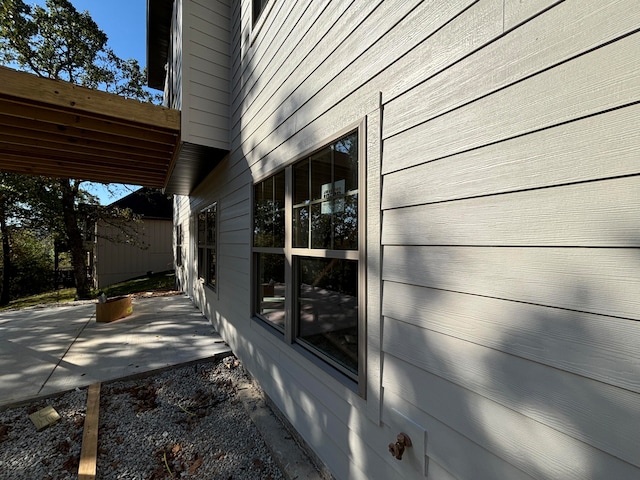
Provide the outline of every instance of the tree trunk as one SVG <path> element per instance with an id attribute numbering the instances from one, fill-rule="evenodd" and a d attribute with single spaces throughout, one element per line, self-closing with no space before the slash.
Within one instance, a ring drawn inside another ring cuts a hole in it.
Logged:
<path id="1" fill-rule="evenodd" d="M 0 204 L 0 234 L 2 238 L 3 266 L 2 285 L 0 295 L 0 305 L 7 305 L 10 300 L 11 270 L 11 256 L 9 234 L 6 222 L 6 218 L 4 205 Z"/>
<path id="2" fill-rule="evenodd" d="M 64 224 L 68 247 L 70 249 L 71 259 L 74 274 L 76 289 L 76 299 L 87 299 L 91 298 L 90 286 L 87 275 L 86 256 L 82 235 L 79 225 L 78 211 L 76 202 L 78 191 L 78 183 L 73 183 L 67 179 L 62 179 L 60 182 L 62 194 L 62 207 Z"/>

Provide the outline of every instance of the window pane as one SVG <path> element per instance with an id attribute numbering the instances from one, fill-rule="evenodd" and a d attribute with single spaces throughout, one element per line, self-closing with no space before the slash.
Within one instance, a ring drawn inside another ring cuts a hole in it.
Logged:
<path id="1" fill-rule="evenodd" d="M 358 261 L 317 258 L 299 258 L 297 262 L 298 268 L 298 300 L 297 315 L 299 338 L 328 356 L 353 373 L 358 373 Z"/>
<path id="2" fill-rule="evenodd" d="M 200 278 L 204 278 L 205 272 L 205 249 L 203 248 L 198 248 L 198 262 L 197 266 L 198 272 L 198 277 Z"/>
<path id="3" fill-rule="evenodd" d="M 207 276 L 206 281 L 207 285 L 215 289 L 216 285 L 216 256 L 215 249 L 209 248 L 211 249 L 206 249 L 207 253 Z"/>
<path id="4" fill-rule="evenodd" d="M 284 247 L 284 212 L 285 184 L 284 171 L 256 185 L 254 189 L 254 246 L 259 247 Z"/>
<path id="5" fill-rule="evenodd" d="M 197 237 L 198 245 L 203 245 L 206 241 L 206 215 L 203 211 L 198 214 L 197 224 L 198 232 Z"/>
<path id="6" fill-rule="evenodd" d="M 311 200 L 320 200 L 330 197 L 332 178 L 332 153 L 330 148 L 325 148 L 310 158 L 311 162 Z"/>
<path id="7" fill-rule="evenodd" d="M 278 254 L 270 254 L 260 253 L 256 254 L 258 266 L 258 283 L 257 287 L 258 297 L 258 312 L 262 317 L 281 329 L 284 329 L 285 317 L 285 256 Z"/>
<path id="8" fill-rule="evenodd" d="M 298 248 L 308 248 L 309 238 L 309 206 L 294 209 L 293 218 L 293 247 Z"/>
<path id="9" fill-rule="evenodd" d="M 284 247 L 285 241 L 285 172 L 283 171 L 274 176 L 274 188 L 273 211 L 273 247 Z"/>
<path id="10" fill-rule="evenodd" d="M 331 211 L 327 212 L 326 208 L 331 208 L 333 201 L 317 203 L 311 204 L 311 248 L 320 249 L 332 249 L 332 216 Z"/>
<path id="11" fill-rule="evenodd" d="M 206 243 L 209 245 L 215 245 L 216 241 L 216 206 L 213 206 L 206 211 Z"/>
<path id="12" fill-rule="evenodd" d="M 340 203 L 334 215 L 334 244 L 332 248 L 336 250 L 358 250 L 358 194 L 349 195 L 340 200 L 335 203 Z"/>
<path id="13" fill-rule="evenodd" d="M 357 139 L 357 135 L 354 133 L 341 139 L 334 144 L 334 181 L 345 180 L 346 193 L 358 189 L 358 162 Z"/>

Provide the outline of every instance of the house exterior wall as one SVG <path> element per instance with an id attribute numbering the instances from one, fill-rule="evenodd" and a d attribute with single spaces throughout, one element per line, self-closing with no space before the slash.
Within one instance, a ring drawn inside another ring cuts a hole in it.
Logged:
<path id="1" fill-rule="evenodd" d="M 252 27 L 250 0 L 231 6 L 231 152 L 189 197 L 175 197 L 175 222 L 183 225 L 185 260 L 178 272 L 179 281 L 293 426 L 338 479 L 413 478 L 454 479 L 631 479 L 640 477 L 640 294 L 640 219 L 639 106 L 640 8 L 636 1 L 466 0 L 436 1 L 270 2 L 256 26 Z M 323 368 L 303 356 L 251 317 L 252 184 L 350 127 L 363 123 L 366 146 L 367 311 L 366 396 L 359 395 Z M 218 287 L 215 293 L 197 280 L 194 214 L 216 201 L 218 206 Z M 414 440 L 401 462 L 391 457 L 386 448 L 402 430 Z"/>
<path id="2" fill-rule="evenodd" d="M 165 89 L 165 102 L 169 107 L 181 109 L 181 141 L 225 150 L 229 150 L 229 75 L 230 63 L 229 40 L 229 0 L 194 1 L 190 0 L 175 0 L 173 12 L 171 46 L 166 84 L 172 87 Z"/>
<path id="3" fill-rule="evenodd" d="M 147 219 L 140 222 L 136 227 L 139 233 L 138 240 L 141 244 L 147 244 L 149 248 L 143 249 L 138 246 L 107 240 L 117 238 L 119 230 L 114 226 L 98 221 L 94 259 L 95 283 L 97 288 L 103 288 L 109 285 L 137 277 L 145 275 L 150 271 L 158 272 L 172 270 L 174 256 L 173 251 L 172 220 L 161 220 Z"/>

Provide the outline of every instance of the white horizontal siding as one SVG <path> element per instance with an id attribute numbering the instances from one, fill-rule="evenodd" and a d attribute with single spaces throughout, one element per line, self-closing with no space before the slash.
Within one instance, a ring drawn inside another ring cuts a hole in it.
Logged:
<path id="1" fill-rule="evenodd" d="M 412 91 L 385 106 L 385 127 L 384 136 L 388 137 L 489 94 L 575 57 L 636 30 L 640 22 L 640 16 L 634 0 L 604 3 L 596 0 L 582 1 L 579 8 L 571 1 L 561 3 L 548 15 L 541 15 L 493 42 L 457 64 L 453 65 L 444 72 L 422 83 Z M 545 85 L 547 89 L 570 95 L 574 90 L 562 85 L 562 81 L 574 76 L 563 72 L 557 72 L 563 78 L 553 85 Z M 599 57 L 586 57 L 583 62 L 569 63 L 566 68 L 578 68 L 586 62 L 599 66 Z M 531 83 L 524 83 L 522 87 L 533 93 Z M 532 111 L 525 102 L 521 111 Z M 576 96 L 580 91 L 580 85 L 575 85 Z M 489 98 L 490 103 L 499 103 L 499 100 Z M 634 48 L 630 47 L 629 55 L 634 56 Z M 604 56 L 617 54 L 603 51 Z M 557 77 L 553 72 L 549 72 L 549 77 Z M 634 75 L 632 68 L 625 73 Z M 624 63 L 625 57 L 615 59 Z M 603 71 L 608 71 L 606 66 L 602 64 Z M 546 75 L 540 82 L 547 82 Z M 429 98 L 428 102 L 419 100 Z M 532 2 L 523 2 L 526 6 Z M 541 115 L 535 115 L 536 121 Z M 543 103 L 539 108 L 546 108 Z M 571 101 L 577 106 L 579 102 Z"/>
<path id="2" fill-rule="evenodd" d="M 388 209 L 503 193 L 598 180 L 603 177 L 621 177 L 640 173 L 637 150 L 637 146 L 640 142 L 640 132 L 636 127 L 640 122 L 640 105 L 634 105 L 585 118 L 578 122 L 565 123 L 558 126 L 468 151 L 435 161 L 429 161 L 410 168 L 402 169 L 386 175 L 382 201 L 383 208 Z"/>
<path id="3" fill-rule="evenodd" d="M 387 316 L 385 323 L 384 351 L 396 357 L 511 409 L 554 429 L 560 431 L 636 466 L 640 465 L 637 453 L 640 449 L 640 438 L 637 434 L 640 423 L 636 413 L 640 411 L 640 396 L 636 393 L 594 381 L 587 381 L 583 377 L 502 352 L 500 345 L 489 348 L 477 344 L 394 320 Z M 495 331 L 496 343 L 502 342 L 500 331 Z M 538 318 L 530 320 L 542 325 L 546 319 Z"/>
<path id="4" fill-rule="evenodd" d="M 182 92 L 181 141 L 227 150 L 229 149 L 229 132 L 230 52 L 230 6 L 228 0 L 216 0 L 212 2 L 200 2 L 193 0 L 182 0 L 182 69 L 181 88 Z"/>
<path id="5" fill-rule="evenodd" d="M 640 247 L 640 227 L 637 213 L 640 206 L 640 177 L 635 176 L 596 182 L 520 192 L 410 207 L 385 211 L 382 234 L 383 244 L 506 246 L 620 247 Z"/>
<path id="6" fill-rule="evenodd" d="M 424 478 L 447 479 L 633 478 L 637 477 L 638 367 L 638 206 L 638 84 L 638 6 L 629 0 L 604 2 L 491 0 L 443 2 L 360 1 L 273 2 L 257 33 L 252 30 L 249 0 L 230 5 L 230 77 L 231 152 L 181 208 L 183 219 L 216 200 L 219 208 L 219 295 L 193 281 L 193 296 L 268 394 L 337 478 Z M 372 162 L 367 179 L 368 339 L 367 399 L 362 398 L 251 319 L 251 185 L 365 117 L 367 121 L 367 155 Z M 219 35 L 194 20 L 192 26 L 201 32 L 189 60 L 201 59 L 192 72 L 192 94 L 204 115 L 223 99 L 212 67 L 220 63 Z M 392 459 L 385 448 L 403 428 L 417 440 L 402 463 Z M 205 137 L 210 120 L 206 120 L 199 134 Z"/>
<path id="7" fill-rule="evenodd" d="M 559 65 L 512 86 L 476 100 L 461 108 L 453 110 L 387 139 L 384 143 L 385 155 L 382 172 L 386 173 L 429 160 L 440 158 L 584 117 L 633 103 L 640 97 L 640 64 L 634 61 L 640 49 L 640 32 L 587 53 L 571 61 Z M 390 108 L 385 105 L 385 125 L 395 123 Z"/>
<path id="8" fill-rule="evenodd" d="M 638 470 L 631 465 L 521 414 L 414 365 L 403 361 L 390 354 L 385 354 L 383 386 L 414 405 L 426 407 L 430 414 L 460 433 L 534 478 L 565 479 L 604 479 L 617 478 L 632 479 L 637 477 Z M 546 411 L 551 415 L 552 409 L 547 406 Z M 524 409 L 526 405 L 519 405 L 519 409 Z"/>

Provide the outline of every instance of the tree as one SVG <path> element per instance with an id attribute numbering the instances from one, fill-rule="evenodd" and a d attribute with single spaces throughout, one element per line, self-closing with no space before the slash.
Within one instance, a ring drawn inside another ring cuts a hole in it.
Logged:
<path id="1" fill-rule="evenodd" d="M 9 302 L 14 278 L 14 265 L 12 252 L 15 244 L 20 243 L 15 241 L 14 237 L 21 237 L 20 229 L 29 229 L 42 224 L 43 218 L 42 214 L 43 210 L 34 206 L 41 203 L 44 198 L 42 191 L 43 179 L 39 177 L 30 177 L 14 174 L 0 172 L 0 231 L 2 254 L 2 285 L 0 289 L 0 305 L 5 305 Z"/>
<path id="2" fill-rule="evenodd" d="M 63 80 L 91 88 L 98 89 L 147 102 L 158 102 L 160 96 L 147 90 L 144 86 L 146 73 L 134 59 L 122 60 L 107 45 L 107 36 L 92 19 L 88 12 L 78 12 L 68 0 L 46 0 L 46 7 L 26 5 L 22 0 L 4 0 L 0 6 L 0 62 L 31 72 L 41 77 Z M 89 298 L 90 288 L 86 270 L 86 254 L 80 225 L 83 219 L 79 211 L 80 200 L 84 193 L 81 187 L 82 179 L 59 179 L 50 181 L 46 194 L 57 193 L 60 209 L 57 215 L 71 253 L 78 298 Z"/>

